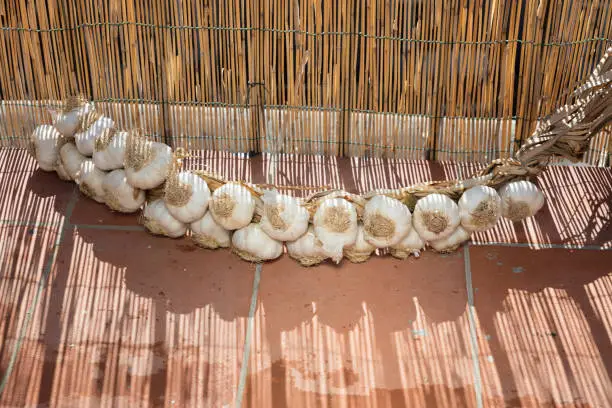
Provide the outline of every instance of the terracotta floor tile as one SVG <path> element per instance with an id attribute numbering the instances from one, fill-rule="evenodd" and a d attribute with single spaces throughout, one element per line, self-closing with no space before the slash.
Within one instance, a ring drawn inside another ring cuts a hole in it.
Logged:
<path id="1" fill-rule="evenodd" d="M 140 210 L 134 213 L 126 214 L 118 212 L 112 211 L 104 204 L 99 203 L 85 196 L 79 192 L 79 196 L 74 208 L 70 221 L 73 224 L 81 224 L 107 226 L 139 226 L 138 219 L 141 212 Z"/>
<path id="2" fill-rule="evenodd" d="M 523 248 L 496 247 L 492 248 L 472 248 L 470 249 L 480 354 L 480 364 L 484 385 L 484 393 L 489 406 L 514 406 L 520 403 L 526 406 L 566 406 L 597 407 L 612 406 L 612 350 L 610 346 L 612 337 L 612 322 L 610 318 L 612 291 L 612 251 L 573 251 L 554 249 L 536 251 Z"/>
<path id="3" fill-rule="evenodd" d="M 300 268 L 288 257 L 263 266 L 255 324 L 245 402 L 254 407 L 374 406 L 381 407 L 417 406 L 450 407 L 474 406 L 475 399 L 467 314 L 467 304 L 463 256 L 459 253 L 447 257 L 426 253 L 421 258 L 402 262 L 388 258 L 373 258 L 365 264 L 336 266 L 328 264 L 308 269 Z"/>
<path id="4" fill-rule="evenodd" d="M 4 148 L 0 147 L 0 173 L 7 172 L 32 172 L 36 170 L 37 166 L 36 162 L 33 157 L 29 155 L 25 149 L 11 148 Z"/>

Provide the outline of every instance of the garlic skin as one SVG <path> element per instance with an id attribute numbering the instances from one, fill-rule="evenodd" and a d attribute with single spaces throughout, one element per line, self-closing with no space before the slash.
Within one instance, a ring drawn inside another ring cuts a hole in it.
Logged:
<path id="1" fill-rule="evenodd" d="M 256 203 L 250 191 L 245 187 L 237 183 L 230 182 L 215 190 L 209 202 L 209 209 L 215 221 L 226 230 L 235 230 L 246 227 L 251 221 L 254 214 Z"/>
<path id="2" fill-rule="evenodd" d="M 371 244 L 378 248 L 383 248 L 395 245 L 401 241 L 410 231 L 412 228 L 411 220 L 412 216 L 408 207 L 398 200 L 387 196 L 377 195 L 370 199 L 365 206 L 363 217 L 365 239 Z"/>
<path id="3" fill-rule="evenodd" d="M 95 167 L 93 161 L 89 159 L 82 161 L 77 179 L 77 183 L 81 192 L 91 198 L 100 203 L 105 203 L 105 193 L 103 187 L 103 183 L 106 173 Z"/>
<path id="4" fill-rule="evenodd" d="M 459 208 L 455 202 L 447 196 L 442 194 L 434 193 L 422 198 L 417 201 L 413 215 L 413 226 L 423 240 L 428 241 L 438 240 L 448 236 L 459 226 L 460 222 Z"/>
<path id="5" fill-rule="evenodd" d="M 291 258 L 299 262 L 303 266 L 314 266 L 324 261 L 327 257 L 322 247 L 320 242 L 316 237 L 313 226 L 311 224 L 301 237 L 294 241 L 287 242 L 286 244 L 288 253 Z"/>
<path id="6" fill-rule="evenodd" d="M 234 232 L 232 236 L 232 250 L 243 259 L 252 262 L 258 262 L 275 259 L 281 256 L 283 251 L 283 244 L 269 237 L 261 228 L 259 224 L 250 223 L 249 225 Z"/>
<path id="7" fill-rule="evenodd" d="M 433 249 L 437 252 L 442 253 L 447 253 L 454 252 L 463 242 L 467 241 L 470 237 L 470 233 L 463 228 L 464 227 L 459 226 L 452 234 L 442 239 L 434 241 L 430 241 L 429 243 Z"/>
<path id="8" fill-rule="evenodd" d="M 425 242 L 421 238 L 415 228 L 413 228 L 404 239 L 394 246 L 389 249 L 390 254 L 394 257 L 400 259 L 407 259 L 411 253 L 416 257 L 420 256 L 420 252 L 425 246 Z"/>
<path id="9" fill-rule="evenodd" d="M 74 143 L 65 143 L 61 148 L 59 154 L 59 163 L 72 180 L 77 180 L 78 176 L 81 166 L 82 162 L 86 160 L 86 157 L 81 154 L 77 149 Z"/>
<path id="10" fill-rule="evenodd" d="M 263 215 L 260 222 L 261 227 L 264 232 L 272 238 L 279 241 L 293 241 L 304 235 L 308 228 L 309 214 L 306 208 L 301 205 L 298 199 L 287 195 L 278 194 L 275 190 L 266 190 L 261 198 L 264 204 Z"/>
<path id="11" fill-rule="evenodd" d="M 173 238 L 178 238 L 184 235 L 187 230 L 187 226 L 174 218 L 168 211 L 163 200 L 162 199 L 158 199 L 151 202 L 147 203 L 143 212 L 143 224 L 149 232 L 155 235 L 161 235 Z"/>
<path id="12" fill-rule="evenodd" d="M 59 153 L 58 142 L 62 136 L 60 132 L 51 125 L 41 125 L 36 127 L 30 137 L 28 145 L 28 149 L 30 153 L 36 160 L 41 169 L 48 172 L 54 171 L 59 157 Z"/>
<path id="13" fill-rule="evenodd" d="M 208 209 L 208 205 L 211 194 L 208 185 L 202 178 L 191 172 L 183 171 L 168 178 L 165 186 L 164 199 L 168 211 L 178 220 L 184 223 L 192 223 L 202 218 Z"/>
<path id="14" fill-rule="evenodd" d="M 230 232 L 226 230 L 216 223 L 209 211 L 200 219 L 190 224 L 190 228 L 192 233 L 191 237 L 196 244 L 204 248 L 210 249 L 227 248 L 231 245 L 231 236 Z"/>
<path id="15" fill-rule="evenodd" d="M 69 103 L 75 103 L 74 107 L 66 109 L 49 109 L 54 127 L 63 135 L 69 137 L 73 137 L 80 126 L 82 118 L 95 110 L 93 103 L 87 102 L 70 101 Z"/>
<path id="16" fill-rule="evenodd" d="M 105 196 L 105 202 L 108 207 L 115 211 L 126 213 L 132 213 L 138 210 L 145 202 L 145 191 L 137 189 L 128 184 L 125 172 L 122 168 L 109 172 L 105 177 L 102 184 Z"/>
<path id="17" fill-rule="evenodd" d="M 359 224 L 357 238 L 354 244 L 345 248 L 344 251 L 346 258 L 353 263 L 361 263 L 366 261 L 370 258 L 371 254 L 375 251 L 376 247 L 366 240 L 365 235 L 365 229 L 363 224 Z"/>
<path id="18" fill-rule="evenodd" d="M 97 168 L 108 171 L 123 168 L 127 139 L 127 132 L 123 131 L 117 131 L 113 128 L 106 128 L 95 139 L 93 155 L 93 160 Z"/>
<path id="19" fill-rule="evenodd" d="M 84 129 L 80 132 L 75 133 L 74 135 L 76 146 L 80 153 L 86 156 L 92 156 L 94 152 L 94 148 L 96 139 L 105 129 L 114 127 L 114 121 L 110 118 L 105 116 L 101 116 L 96 120 L 94 121 L 88 129 Z"/>
<path id="20" fill-rule="evenodd" d="M 355 208 L 351 203 L 344 199 L 340 198 L 331 198 L 323 201 L 319 206 L 314 216 L 313 221 L 314 229 L 316 236 L 322 244 L 323 250 L 334 262 L 338 263 L 342 260 L 344 248 L 352 245 L 356 242 L 358 233 L 357 213 Z"/>
<path id="21" fill-rule="evenodd" d="M 171 148 L 167 145 L 162 143 L 146 141 L 143 141 L 132 150 L 126 149 L 124 165 L 127 179 L 129 184 L 136 188 L 145 190 L 149 190 L 159 186 L 165 181 L 169 173 L 171 166 L 173 157 Z"/>
<path id="22" fill-rule="evenodd" d="M 486 186 L 474 186 L 463 193 L 458 203 L 461 220 L 461 226 L 466 230 L 470 232 L 480 232 L 488 230 L 494 227 L 501 217 L 501 199 L 497 193 L 493 188 Z"/>
<path id="23" fill-rule="evenodd" d="M 543 194 L 536 185 L 528 181 L 522 180 L 521 181 L 511 182 L 500 189 L 500 194 L 502 205 L 502 216 L 514 222 L 517 222 L 534 215 L 543 207 L 545 199 Z"/>
<path id="24" fill-rule="evenodd" d="M 55 167 L 55 170 L 59 178 L 64 181 L 72 181 L 71 177 L 70 176 L 67 172 L 62 163 L 61 160 L 58 160 Z"/>

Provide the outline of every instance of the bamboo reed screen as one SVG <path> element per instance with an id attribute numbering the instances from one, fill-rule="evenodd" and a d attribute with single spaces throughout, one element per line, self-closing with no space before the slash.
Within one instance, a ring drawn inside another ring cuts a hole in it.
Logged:
<path id="1" fill-rule="evenodd" d="M 612 39 L 612 0 L 284 0 L 148 0 L 0 0 L 0 116 L 0 146 L 21 145 L 36 124 L 50 120 L 44 107 L 69 94 L 82 93 L 91 98 L 123 127 L 139 126 L 156 139 L 191 149 L 204 149 L 398 157 L 449 160 L 485 160 L 512 155 L 534 129 L 538 119 L 564 103 L 577 82 L 587 77 Z M 586 162 L 607 166 L 611 149 L 610 127 L 593 140 Z"/>

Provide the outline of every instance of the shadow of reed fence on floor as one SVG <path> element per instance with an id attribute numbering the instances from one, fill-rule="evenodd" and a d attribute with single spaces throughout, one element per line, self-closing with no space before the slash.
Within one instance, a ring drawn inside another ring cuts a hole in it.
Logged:
<path id="1" fill-rule="evenodd" d="M 512 0 L 316 0 L 312 1 L 232 0 L 225 2 L 205 0 L 114 0 L 26 1 L 0 0 L 0 146 L 21 146 L 35 125 L 49 119 L 43 106 L 75 93 L 86 94 L 124 127 L 141 126 L 154 138 L 192 149 L 313 153 L 344 156 L 374 156 L 422 159 L 487 161 L 512 156 L 534 129 L 539 119 L 565 103 L 570 92 L 588 75 L 612 41 L 612 0 L 588 1 Z M 602 166 L 609 165 L 611 150 L 610 126 L 593 139 L 585 162 Z"/>

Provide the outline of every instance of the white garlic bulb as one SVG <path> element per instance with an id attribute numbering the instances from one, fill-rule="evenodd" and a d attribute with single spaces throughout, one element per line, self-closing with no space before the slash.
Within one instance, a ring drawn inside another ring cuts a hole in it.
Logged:
<path id="1" fill-rule="evenodd" d="M 301 205 L 299 201 L 295 198 L 287 195 L 282 195 L 273 190 L 266 190 L 262 196 L 262 200 L 264 204 L 263 215 L 260 222 L 261 227 L 266 234 L 279 241 L 292 241 L 297 239 L 305 233 L 308 228 L 309 214 L 307 209 Z"/>
<path id="2" fill-rule="evenodd" d="M 468 231 L 473 232 L 485 231 L 494 227 L 501 216 L 501 199 L 497 193 L 493 188 L 486 186 L 475 186 L 465 191 L 458 202 L 461 220 L 461 226 Z"/>
<path id="3" fill-rule="evenodd" d="M 413 213 L 413 226 L 417 231 L 421 238 L 427 241 L 439 240 L 448 236 L 455 230 L 460 223 L 459 209 L 456 203 L 446 195 L 436 193 L 430 194 L 418 200 Z"/>
<path id="4" fill-rule="evenodd" d="M 387 196 L 377 195 L 370 199 L 365 206 L 363 217 L 365 238 L 370 243 L 376 247 L 381 248 L 392 246 L 400 242 L 409 232 L 412 229 L 410 209 L 399 200 Z"/>
<path id="5" fill-rule="evenodd" d="M 59 157 L 59 148 L 58 144 L 62 136 L 59 131 L 50 125 L 41 125 L 36 127 L 30 137 L 28 144 L 28 150 L 35 159 L 42 170 L 50 172 L 55 170 L 55 167 Z"/>
<path id="6" fill-rule="evenodd" d="M 56 129 L 63 135 L 69 137 L 73 137 L 76 131 L 78 131 L 81 124 L 82 118 L 95 110 L 93 103 L 87 101 L 81 97 L 71 97 L 65 101 L 62 108 L 58 109 L 49 109 L 52 118 L 52 122 Z"/>
<path id="7" fill-rule="evenodd" d="M 131 213 L 136 211 L 145 203 L 145 191 L 135 188 L 128 184 L 125 172 L 122 168 L 109 172 L 105 177 L 102 184 L 104 191 L 106 205 L 113 210 L 125 213 Z"/>
<path id="8" fill-rule="evenodd" d="M 71 177 L 70 176 L 64 167 L 62 161 L 58 160 L 55 167 L 55 170 L 59 178 L 64 181 L 72 181 Z"/>
<path id="9" fill-rule="evenodd" d="M 128 183 L 134 187 L 145 190 L 149 190 L 159 186 L 165 181 L 171 168 L 173 156 L 172 150 L 168 145 L 161 143 L 149 141 L 142 137 L 135 131 L 128 134 L 124 165 Z"/>
<path id="10" fill-rule="evenodd" d="M 390 254 L 394 257 L 400 259 L 406 259 L 411 254 L 417 257 L 420 255 L 420 251 L 425 247 L 425 242 L 421 238 L 415 228 L 413 228 L 404 239 L 394 246 L 389 249 Z"/>
<path id="11" fill-rule="evenodd" d="M 96 168 L 92 160 L 88 159 L 82 162 L 80 168 L 77 181 L 79 188 L 82 193 L 100 203 L 105 203 L 105 193 L 102 185 L 105 177 L 106 173 Z"/>
<path id="12" fill-rule="evenodd" d="M 271 260 L 280 257 L 283 251 L 283 244 L 269 237 L 258 224 L 251 223 L 251 224 L 234 232 L 232 236 L 232 250 L 243 259 L 252 262 L 260 262 L 266 260 Z"/>
<path id="13" fill-rule="evenodd" d="M 290 257 L 298 261 L 303 266 L 312 266 L 320 263 L 326 259 L 327 257 L 320 242 L 316 237 L 314 232 L 314 228 L 310 225 L 307 230 L 306 233 L 296 240 L 286 243 L 288 253 Z"/>
<path id="14" fill-rule="evenodd" d="M 365 238 L 365 232 L 364 225 L 359 224 L 357 238 L 354 244 L 345 248 L 344 252 L 346 257 L 350 261 L 354 263 L 361 263 L 367 261 L 376 248 L 376 247 L 369 242 Z"/>
<path id="15" fill-rule="evenodd" d="M 208 209 L 208 204 L 210 197 L 210 191 L 206 181 L 194 173 L 186 171 L 182 171 L 177 174 L 172 174 L 166 182 L 164 196 L 164 200 L 169 211 L 175 218 L 184 223 L 191 223 L 202 218 Z"/>
<path id="16" fill-rule="evenodd" d="M 446 237 L 439 240 L 434 241 L 430 241 L 429 243 L 435 251 L 442 253 L 449 253 L 455 251 L 463 242 L 467 241 L 470 237 L 470 233 L 463 228 L 464 227 L 459 226 L 453 233 Z"/>
<path id="17" fill-rule="evenodd" d="M 231 240 L 231 236 L 230 232 L 221 227 L 213 218 L 210 212 L 206 212 L 206 214 L 200 219 L 190 224 L 190 228 L 192 233 L 191 236 L 194 242 L 200 246 L 208 249 L 227 248 L 230 246 Z"/>
<path id="18" fill-rule="evenodd" d="M 215 190 L 209 202 L 209 209 L 215 221 L 225 229 L 230 230 L 236 230 L 247 226 L 251 221 L 254 214 L 256 203 L 249 189 L 237 183 L 227 183 Z"/>
<path id="19" fill-rule="evenodd" d="M 77 149 L 74 143 L 65 143 L 61 148 L 59 154 L 59 163 L 72 180 L 76 180 L 81 167 L 82 162 L 87 159 Z"/>
<path id="20" fill-rule="evenodd" d="M 500 195 L 502 203 L 502 215 L 506 218 L 514 222 L 520 221 L 534 215 L 543 207 L 545 199 L 543 194 L 536 185 L 528 181 L 523 180 L 506 184 L 500 191 Z"/>
<path id="21" fill-rule="evenodd" d="M 173 238 L 177 238 L 183 236 L 186 232 L 187 226 L 174 218 L 168 211 L 163 200 L 162 199 L 158 199 L 151 202 L 148 202 L 143 212 L 143 224 L 148 231 L 155 235 L 161 235 Z"/>
<path id="22" fill-rule="evenodd" d="M 323 250 L 334 262 L 339 263 L 342 259 L 344 247 L 353 245 L 356 241 L 358 232 L 357 213 L 355 207 L 347 200 L 340 198 L 331 198 L 323 201 L 319 206 L 314 216 L 313 222 L 315 234 L 322 244 Z"/>
<path id="23" fill-rule="evenodd" d="M 93 160 L 96 167 L 102 170 L 113 170 L 123 168 L 128 133 L 124 131 L 118 131 L 113 127 L 104 129 L 96 138 L 94 145 Z"/>
<path id="24" fill-rule="evenodd" d="M 93 156 L 96 139 L 106 129 L 114 127 L 114 122 L 111 118 L 101 115 L 96 115 L 98 118 L 92 118 L 91 123 L 86 122 L 82 124 L 83 127 L 80 132 L 75 133 L 74 137 L 76 146 L 80 153 L 86 156 Z"/>

